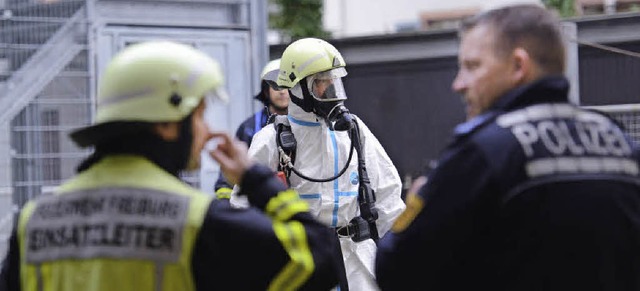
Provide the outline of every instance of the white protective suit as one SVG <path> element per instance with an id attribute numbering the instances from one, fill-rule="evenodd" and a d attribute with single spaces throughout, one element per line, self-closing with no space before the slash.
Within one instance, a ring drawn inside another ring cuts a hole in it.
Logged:
<path id="1" fill-rule="evenodd" d="M 311 113 L 306 112 L 294 104 L 290 102 L 288 119 L 297 142 L 297 153 L 294 166 L 297 170 L 306 176 L 314 178 L 326 178 L 335 176 L 344 166 L 348 158 L 351 142 L 347 131 L 330 131 L 324 120 Z M 313 214 L 322 222 L 332 227 L 341 227 L 347 225 L 352 218 L 359 215 L 358 192 L 358 170 L 357 155 L 355 151 L 346 172 L 336 180 L 321 183 L 304 180 L 292 172 L 290 179 L 292 185 L 309 204 Z M 380 238 L 388 231 L 396 217 L 404 210 L 405 205 L 401 197 L 401 181 L 397 170 L 378 140 L 361 120 L 356 117 L 359 127 L 367 170 L 376 198 L 375 204 L 379 215 L 377 226 Z M 348 237 L 341 237 L 340 241 L 350 290 L 379 290 L 376 284 L 374 274 L 374 263 L 377 245 L 370 239 L 357 243 Z M 279 157 L 276 141 L 276 128 L 270 124 L 261 129 L 253 138 L 248 155 L 276 171 Z M 231 203 L 237 206 L 246 205 L 245 197 L 237 197 L 237 186 L 231 196 Z"/>

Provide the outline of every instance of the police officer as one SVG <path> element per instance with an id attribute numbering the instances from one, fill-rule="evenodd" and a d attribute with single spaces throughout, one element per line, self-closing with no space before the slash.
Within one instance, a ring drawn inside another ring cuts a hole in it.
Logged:
<path id="1" fill-rule="evenodd" d="M 266 73 L 279 69 L 280 63 L 280 59 L 275 59 L 266 64 L 261 73 L 261 90 L 254 98 L 262 102 L 264 106 L 262 110 L 255 113 L 240 124 L 235 134 L 236 138 L 246 143 L 250 146 L 253 136 L 263 127 L 273 120 L 274 115 L 286 115 L 289 102 L 288 90 L 279 90 L 269 86 L 265 78 Z M 216 181 L 215 188 L 216 197 L 221 198 L 229 198 L 232 191 L 233 185 L 229 184 L 221 173 Z"/>
<path id="2" fill-rule="evenodd" d="M 631 141 L 614 122 L 606 116 L 578 108 L 568 102 L 569 83 L 563 75 L 565 67 L 565 52 L 558 19 L 538 5 L 515 5 L 486 11 L 463 22 L 460 35 L 459 70 L 452 87 L 464 97 L 468 120 L 455 128 L 455 139 L 443 152 L 436 168 L 429 174 L 425 185 L 407 197 L 407 209 L 395 223 L 390 234 L 381 240 L 377 254 L 376 269 L 377 279 L 383 290 L 640 290 L 640 183 L 638 155 L 633 153 Z"/>
<path id="3" fill-rule="evenodd" d="M 292 171 L 287 176 L 292 188 L 297 190 L 303 199 L 308 202 L 315 216 L 327 225 L 335 228 L 340 241 L 348 283 L 343 285 L 341 290 L 377 290 L 373 269 L 377 238 L 388 231 L 394 219 L 401 213 L 405 206 L 401 198 L 401 181 L 393 163 L 375 136 L 358 116 L 349 113 L 344 104 L 347 96 L 341 79 L 347 74 L 345 61 L 337 49 L 326 41 L 314 38 L 304 38 L 291 43 L 283 53 L 279 69 L 268 73 L 270 81 L 289 91 L 291 102 L 285 120 L 296 143 L 296 149 L 291 151 L 288 156 L 294 158 Z M 267 126 L 254 136 L 249 152 L 250 156 L 276 170 L 282 161 L 281 147 L 276 139 L 280 137 L 280 123 L 277 119 L 272 126 Z M 375 191 L 375 196 L 360 195 L 365 189 Z M 356 142 L 362 145 L 362 152 L 354 151 L 353 147 Z M 232 204 L 242 200 L 232 195 Z M 359 160 L 363 161 L 367 171 L 360 167 Z M 361 180 L 363 172 L 368 176 L 365 180 Z M 355 129 L 358 137 L 351 136 Z"/>
<path id="4" fill-rule="evenodd" d="M 210 133 L 204 121 L 205 96 L 214 95 L 224 99 L 222 74 L 217 62 L 190 46 L 167 41 L 151 41 L 130 46 L 114 57 L 103 76 L 98 94 L 96 123 L 72 133 L 71 137 L 80 147 L 95 146 L 95 152 L 81 167 L 78 175 L 62 185 L 56 194 L 29 201 L 21 211 L 0 278 L 0 290 L 259 290 L 329 289 L 337 283 L 336 266 L 340 265 L 331 255 L 337 246 L 330 237 L 332 230 L 314 220 L 306 205 L 294 191 L 286 189 L 270 170 L 248 161 L 245 145 L 222 133 Z M 182 182 L 177 176 L 179 171 L 197 169 L 202 146 L 211 138 L 219 138 L 220 144 L 210 155 L 219 162 L 228 181 L 241 184 L 253 207 L 241 210 L 230 208 L 229 200 L 215 200 Z"/>

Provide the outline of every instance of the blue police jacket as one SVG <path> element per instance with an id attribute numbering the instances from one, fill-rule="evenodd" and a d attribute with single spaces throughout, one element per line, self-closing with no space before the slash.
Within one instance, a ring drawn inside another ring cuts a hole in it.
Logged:
<path id="1" fill-rule="evenodd" d="M 505 93 L 486 113 L 458 126 L 451 144 L 444 150 L 435 169 L 429 174 L 427 183 L 416 194 L 407 196 L 407 209 L 396 222 L 393 229 L 380 241 L 376 261 L 376 274 L 380 287 L 386 290 L 640 290 L 640 184 L 638 151 L 616 122 L 603 114 L 579 108 L 568 103 L 568 81 L 563 77 L 548 77 Z"/>

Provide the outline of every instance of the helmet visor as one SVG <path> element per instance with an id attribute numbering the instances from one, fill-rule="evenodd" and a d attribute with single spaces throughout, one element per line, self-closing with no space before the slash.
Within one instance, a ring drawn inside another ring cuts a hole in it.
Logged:
<path id="1" fill-rule="evenodd" d="M 312 96 L 319 101 L 330 101 L 345 100 L 347 98 L 341 78 L 346 76 L 346 71 L 343 67 L 334 69 L 314 74 L 308 77 L 308 87 Z"/>
<path id="2" fill-rule="evenodd" d="M 273 89 L 278 91 L 284 89 L 284 88 L 278 86 L 277 84 L 277 80 L 279 72 L 279 69 L 276 68 L 276 69 L 264 72 L 262 79 L 264 81 Z"/>
<path id="3" fill-rule="evenodd" d="M 225 89 L 224 86 L 219 86 L 219 87 L 206 93 L 205 97 L 209 100 L 207 101 L 212 103 L 218 100 L 223 102 L 224 104 L 228 104 L 229 100 L 229 98 L 228 94 Z"/>

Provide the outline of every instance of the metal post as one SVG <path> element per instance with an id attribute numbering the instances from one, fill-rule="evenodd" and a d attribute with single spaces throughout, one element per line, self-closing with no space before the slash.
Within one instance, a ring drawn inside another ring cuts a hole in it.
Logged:
<path id="1" fill-rule="evenodd" d="M 569 101 L 576 105 L 580 105 L 579 88 L 579 61 L 577 37 L 577 25 L 573 22 L 563 22 L 561 27 L 565 41 L 566 59 L 566 63 L 565 74 L 570 82 Z"/>
<path id="2" fill-rule="evenodd" d="M 605 14 L 612 14 L 616 13 L 616 4 L 617 0 L 604 0 L 604 10 Z"/>

